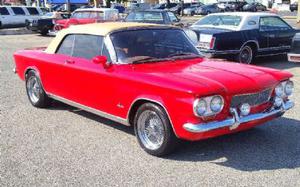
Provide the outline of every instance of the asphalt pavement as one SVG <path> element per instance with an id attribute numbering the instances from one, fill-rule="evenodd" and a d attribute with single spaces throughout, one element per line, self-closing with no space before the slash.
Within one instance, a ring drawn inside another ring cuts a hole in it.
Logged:
<path id="1" fill-rule="evenodd" d="M 285 56 L 262 58 L 256 60 L 254 65 L 276 68 L 294 73 L 295 93 L 293 97 L 296 103 L 296 107 L 280 118 L 248 131 L 198 142 L 183 142 L 175 153 L 163 158 L 159 158 L 148 155 L 140 148 L 133 133 L 133 129 L 63 104 L 56 101 L 49 109 L 37 109 L 31 106 L 27 98 L 24 83 L 12 71 L 14 64 L 12 55 L 16 50 L 31 47 L 47 46 L 52 38 L 35 35 L 23 35 L 19 36 L 0 36 L 0 186 L 157 186 L 300 186 L 300 99 L 300 64 L 288 63 Z"/>

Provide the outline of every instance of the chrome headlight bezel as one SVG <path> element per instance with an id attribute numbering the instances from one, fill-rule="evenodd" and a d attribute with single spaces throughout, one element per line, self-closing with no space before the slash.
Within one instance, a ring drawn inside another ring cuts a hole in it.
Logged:
<path id="1" fill-rule="evenodd" d="M 286 96 L 291 96 L 293 93 L 294 89 L 294 85 L 293 81 L 289 80 L 284 82 L 285 83 L 284 86 L 284 92 Z"/>
<path id="2" fill-rule="evenodd" d="M 214 95 L 212 96 L 204 97 L 196 99 L 193 104 L 193 111 L 195 116 L 200 117 L 204 117 L 211 116 L 215 115 L 219 113 L 223 110 L 224 106 L 224 100 L 222 96 L 220 95 Z M 219 99 L 220 107 L 219 105 L 218 110 L 213 110 L 211 106 L 213 101 L 217 100 L 215 99 Z M 202 108 L 202 110 L 200 110 L 204 112 L 199 112 L 198 110 L 199 104 Z M 205 102 L 205 111 L 203 108 Z"/>
<path id="3" fill-rule="evenodd" d="M 278 97 L 283 97 L 284 93 L 284 88 L 282 84 L 283 83 L 279 83 L 275 88 L 275 95 Z"/>
<path id="4" fill-rule="evenodd" d="M 275 91 L 275 96 L 277 97 L 284 98 L 292 95 L 294 90 L 294 85 L 293 81 L 289 80 L 285 80 L 287 81 L 283 81 L 278 84 L 275 88 L 274 93 Z"/>

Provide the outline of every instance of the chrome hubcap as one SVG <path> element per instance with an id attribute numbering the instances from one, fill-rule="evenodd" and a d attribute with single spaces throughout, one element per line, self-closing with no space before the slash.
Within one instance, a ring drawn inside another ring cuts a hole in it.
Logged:
<path id="1" fill-rule="evenodd" d="M 32 76 L 31 78 L 30 76 L 27 82 L 27 86 L 28 94 L 30 98 L 30 99 L 33 103 L 37 103 L 38 102 L 40 97 L 41 87 L 36 77 Z"/>
<path id="2" fill-rule="evenodd" d="M 251 49 L 247 48 L 244 48 L 242 52 L 241 53 L 240 58 L 240 62 L 243 63 L 249 64 L 250 63 L 252 58 L 252 54 Z"/>
<path id="3" fill-rule="evenodd" d="M 160 118 L 154 111 L 147 110 L 143 112 L 142 112 L 138 119 L 137 123 L 137 127 L 138 135 L 141 141 L 146 148 L 151 150 L 155 150 L 159 148 L 162 144 L 164 140 L 164 132 L 165 132 L 162 120 Z"/>

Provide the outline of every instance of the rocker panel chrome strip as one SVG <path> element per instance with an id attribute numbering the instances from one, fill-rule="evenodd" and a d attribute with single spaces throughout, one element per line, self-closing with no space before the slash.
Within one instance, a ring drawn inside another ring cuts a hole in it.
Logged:
<path id="1" fill-rule="evenodd" d="M 83 110 L 87 111 L 100 116 L 122 124 L 128 126 L 130 126 L 126 119 L 101 111 L 97 109 L 92 108 L 78 103 L 73 101 L 71 101 L 62 97 L 54 95 L 54 94 L 47 93 L 49 97 L 67 104 L 77 108 L 79 108 Z"/>

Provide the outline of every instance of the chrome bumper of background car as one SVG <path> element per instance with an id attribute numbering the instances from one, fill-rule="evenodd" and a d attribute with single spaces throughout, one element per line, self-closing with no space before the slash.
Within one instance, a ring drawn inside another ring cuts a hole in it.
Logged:
<path id="1" fill-rule="evenodd" d="M 15 73 L 16 75 L 17 71 L 16 67 L 14 68 L 13 69 L 13 73 Z"/>
<path id="2" fill-rule="evenodd" d="M 218 121 L 206 123 L 196 124 L 187 123 L 183 125 L 184 129 L 190 132 L 199 133 L 205 132 L 225 127 L 230 127 L 231 130 L 236 128 L 241 124 L 253 121 L 262 119 L 273 116 L 279 116 L 283 114 L 286 111 L 290 109 L 294 106 L 294 102 L 290 101 L 288 101 L 283 104 L 281 108 L 277 109 L 272 109 L 268 111 L 260 113 L 253 114 L 246 116 L 239 116 L 236 109 L 231 109 L 231 114 L 232 112 L 233 117 L 222 121 Z"/>
<path id="3" fill-rule="evenodd" d="M 223 50 L 218 50 L 206 49 L 197 47 L 200 52 L 205 54 L 220 55 L 236 54 L 240 52 L 239 50 L 225 50 L 221 51 Z"/>
<path id="4" fill-rule="evenodd" d="M 51 36 L 56 36 L 57 32 L 58 31 L 52 31 L 52 30 L 48 32 L 48 35 Z"/>
<path id="5" fill-rule="evenodd" d="M 288 53 L 287 57 L 288 55 L 288 61 L 293 62 L 300 62 L 300 54 Z"/>

